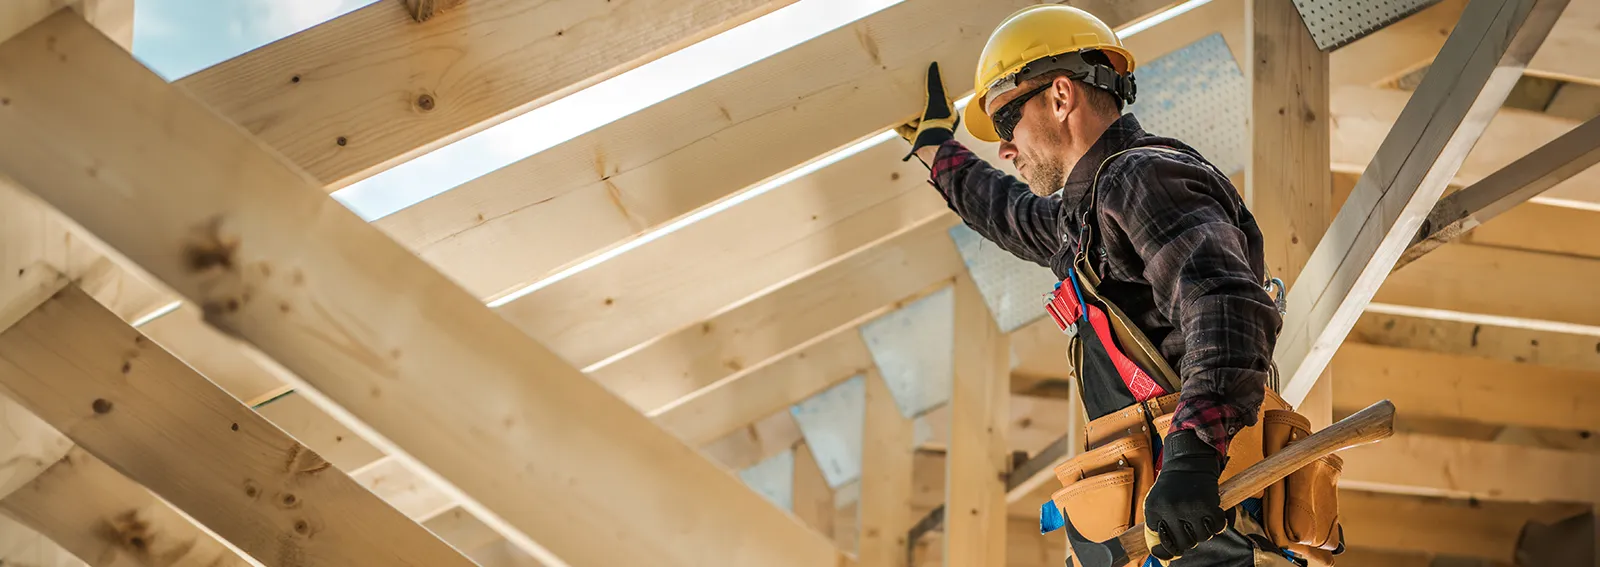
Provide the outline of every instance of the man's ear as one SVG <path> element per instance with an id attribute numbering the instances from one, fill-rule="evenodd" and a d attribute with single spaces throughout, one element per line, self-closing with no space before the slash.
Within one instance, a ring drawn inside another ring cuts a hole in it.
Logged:
<path id="1" fill-rule="evenodd" d="M 1065 76 L 1058 76 L 1052 80 L 1054 88 L 1050 89 L 1058 96 L 1052 97 L 1052 112 L 1058 122 L 1065 122 L 1068 115 L 1080 102 L 1082 93 L 1077 90 L 1080 85 L 1075 85 L 1071 79 Z"/>

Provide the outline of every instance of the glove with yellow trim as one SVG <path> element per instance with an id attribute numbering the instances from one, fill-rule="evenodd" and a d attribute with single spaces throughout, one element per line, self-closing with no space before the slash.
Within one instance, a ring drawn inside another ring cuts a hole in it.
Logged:
<path id="1" fill-rule="evenodd" d="M 1162 469 L 1145 498 L 1145 539 L 1153 556 L 1164 565 L 1220 533 L 1227 527 L 1226 515 L 1221 508 L 1218 481 L 1221 471 L 1221 460 L 1215 448 L 1201 440 L 1193 430 L 1181 430 L 1170 433 L 1164 441 Z"/>
<path id="2" fill-rule="evenodd" d="M 911 150 L 902 160 L 908 161 L 920 147 L 937 146 L 954 137 L 954 129 L 959 123 L 959 117 L 945 92 L 940 75 L 937 61 L 929 65 L 925 95 L 925 108 L 920 117 L 896 128 L 897 133 L 912 145 Z"/>

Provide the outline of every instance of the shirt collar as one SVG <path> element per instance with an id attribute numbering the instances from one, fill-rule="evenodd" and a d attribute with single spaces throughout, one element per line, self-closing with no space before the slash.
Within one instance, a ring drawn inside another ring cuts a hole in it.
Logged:
<path id="1" fill-rule="evenodd" d="M 1093 179 L 1102 162 L 1112 154 L 1132 146 L 1139 139 L 1147 135 L 1131 112 L 1122 115 L 1107 128 L 1073 168 L 1064 184 L 1062 195 L 1064 203 L 1077 203 L 1088 190 Z"/>

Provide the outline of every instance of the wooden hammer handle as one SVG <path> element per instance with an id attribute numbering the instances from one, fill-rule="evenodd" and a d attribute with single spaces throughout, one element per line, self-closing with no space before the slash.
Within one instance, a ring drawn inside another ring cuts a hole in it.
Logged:
<path id="1" fill-rule="evenodd" d="M 1221 506 L 1225 510 L 1235 507 L 1253 495 L 1326 455 L 1348 448 L 1381 440 L 1392 436 L 1395 408 L 1389 400 L 1383 400 L 1343 419 L 1322 430 L 1296 441 L 1277 453 L 1245 469 L 1219 486 Z M 1141 523 L 1117 536 L 1129 558 L 1141 562 L 1150 553 L 1143 536 L 1145 525 Z"/>

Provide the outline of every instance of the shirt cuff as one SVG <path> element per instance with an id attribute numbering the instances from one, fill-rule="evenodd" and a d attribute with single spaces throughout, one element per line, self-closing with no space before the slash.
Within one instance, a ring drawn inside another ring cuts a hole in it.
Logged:
<path id="1" fill-rule="evenodd" d="M 1195 398 L 1181 401 L 1175 409 L 1171 431 L 1193 430 L 1201 440 L 1216 448 L 1219 454 L 1225 456 L 1232 438 L 1243 426 L 1238 409 L 1223 403 L 1203 398 Z"/>
<path id="2" fill-rule="evenodd" d="M 943 175 L 970 163 L 976 156 L 956 140 L 952 139 L 941 143 L 936 153 L 934 161 L 930 168 L 930 178 L 936 181 Z"/>

